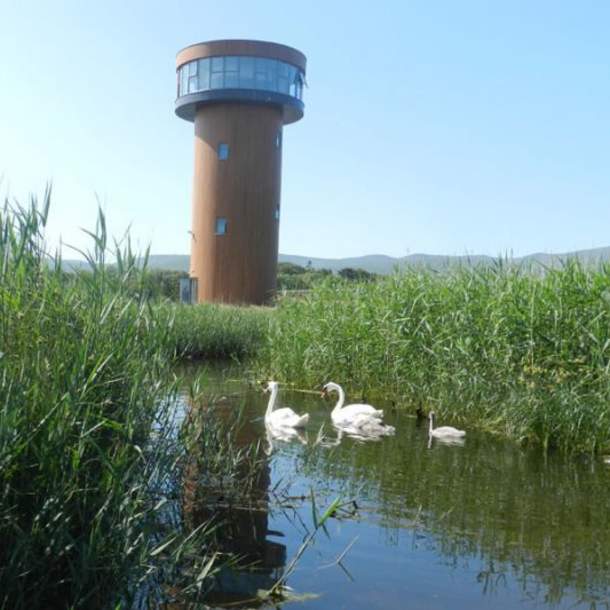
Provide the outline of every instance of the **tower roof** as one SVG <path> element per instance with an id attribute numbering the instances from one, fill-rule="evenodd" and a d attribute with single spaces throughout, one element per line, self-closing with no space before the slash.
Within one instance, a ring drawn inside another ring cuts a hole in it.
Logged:
<path id="1" fill-rule="evenodd" d="M 249 56 L 276 59 L 294 65 L 302 71 L 306 72 L 306 58 L 304 54 L 292 47 L 277 43 L 264 41 L 237 39 L 224 39 L 197 43 L 187 46 L 178 52 L 176 60 L 176 68 L 195 59 L 217 56 Z"/>

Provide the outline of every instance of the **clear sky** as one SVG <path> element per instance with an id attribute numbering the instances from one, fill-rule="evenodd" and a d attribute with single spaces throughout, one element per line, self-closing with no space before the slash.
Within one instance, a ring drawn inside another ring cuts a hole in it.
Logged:
<path id="1" fill-rule="evenodd" d="M 188 253 L 194 126 L 174 116 L 175 53 L 183 46 L 203 40 L 234 37 L 276 41 L 297 47 L 309 57 L 304 120 L 285 128 L 280 252 L 332 258 L 377 253 L 399 256 L 416 252 L 447 254 L 556 252 L 610 245 L 610 2 L 561 0 L 328 1 L 206 0 L 175 2 L 108 0 L 103 2 L 0 0 L 0 190 L 21 199 L 52 181 L 55 193 L 48 240 L 84 245 L 80 228 L 94 225 L 98 197 L 117 236 L 129 225 L 136 244 L 158 253 Z"/>

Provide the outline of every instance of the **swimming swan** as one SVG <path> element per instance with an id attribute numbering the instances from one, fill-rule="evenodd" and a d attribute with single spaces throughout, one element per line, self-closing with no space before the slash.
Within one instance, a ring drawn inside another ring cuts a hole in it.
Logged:
<path id="1" fill-rule="evenodd" d="M 339 384 L 329 381 L 322 389 L 322 396 L 327 396 L 329 392 L 337 392 L 340 398 L 331 413 L 330 417 L 335 425 L 343 427 L 352 426 L 356 428 L 373 427 L 375 422 L 379 425 L 383 426 L 381 420 L 383 417 L 383 411 L 370 405 L 342 405 L 345 401 L 345 393 Z"/>
<path id="2" fill-rule="evenodd" d="M 298 415 L 291 409 L 286 407 L 275 410 L 274 409 L 279 389 L 279 384 L 274 381 L 269 381 L 265 391 L 271 393 L 264 419 L 266 426 L 273 428 L 301 428 L 305 427 L 309 420 L 309 414 Z"/>
<path id="3" fill-rule="evenodd" d="M 448 426 L 443 426 L 438 428 L 434 428 L 435 413 L 430 411 L 429 416 L 429 436 L 441 439 L 456 438 L 461 438 L 465 436 L 467 432 Z"/>

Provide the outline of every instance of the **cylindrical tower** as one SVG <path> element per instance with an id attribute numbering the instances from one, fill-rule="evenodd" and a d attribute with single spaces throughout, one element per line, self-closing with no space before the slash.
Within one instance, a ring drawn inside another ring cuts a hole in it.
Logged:
<path id="1" fill-rule="evenodd" d="M 179 117 L 194 122 L 195 138 L 190 273 L 196 288 L 198 301 L 263 304 L 275 293 L 280 211 L 282 137 L 283 125 L 297 121 L 303 116 L 304 106 L 302 99 L 306 65 L 306 57 L 296 49 L 275 43 L 245 40 L 220 40 L 190 45 L 177 54 L 177 97 L 174 110 Z"/>

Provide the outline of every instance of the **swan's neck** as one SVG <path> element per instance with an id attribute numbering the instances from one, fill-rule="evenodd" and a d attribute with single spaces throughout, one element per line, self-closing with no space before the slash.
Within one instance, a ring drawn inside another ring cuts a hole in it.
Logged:
<path id="1" fill-rule="evenodd" d="M 338 393 L 339 394 L 339 398 L 332 412 L 332 414 L 333 414 L 337 415 L 343 406 L 345 401 L 345 394 L 343 390 L 340 386 L 336 386 L 338 387 L 334 388 Z"/>
<path id="2" fill-rule="evenodd" d="M 434 430 L 434 417 L 429 417 L 429 435 L 433 435 L 432 434 Z"/>
<path id="3" fill-rule="evenodd" d="M 278 392 L 278 388 L 274 387 L 271 391 L 271 396 L 270 396 L 265 416 L 266 417 L 268 418 L 272 413 L 275 406 L 276 401 Z"/>

